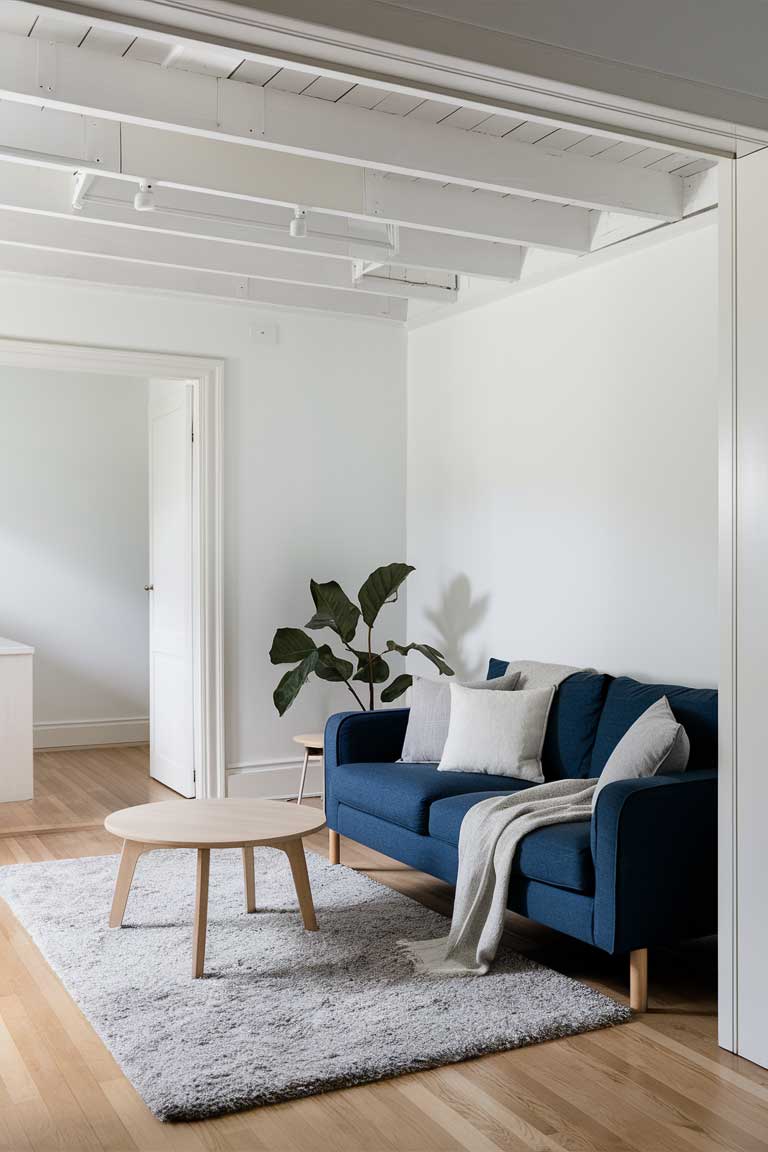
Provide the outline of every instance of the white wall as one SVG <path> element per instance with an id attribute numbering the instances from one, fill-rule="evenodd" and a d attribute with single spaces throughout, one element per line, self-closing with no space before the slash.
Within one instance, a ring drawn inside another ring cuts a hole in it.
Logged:
<path id="1" fill-rule="evenodd" d="M 40 734 L 48 743 L 87 742 L 92 734 L 87 722 L 148 717 L 147 603 L 143 585 L 147 577 L 147 465 L 146 382 L 127 379 L 0 367 L 0 632 L 35 646 L 34 719 L 37 726 L 55 726 L 56 731 Z"/>
<path id="2" fill-rule="evenodd" d="M 405 331 L 376 322 L 297 312 L 269 312 L 269 319 L 281 327 L 277 346 L 258 345 L 251 339 L 250 326 L 266 314 L 240 305 L 102 289 L 56 281 L 10 277 L 0 280 L 0 335 L 220 357 L 226 360 L 224 403 L 225 681 L 228 764 L 267 767 L 300 754 L 291 735 L 321 728 L 329 712 L 354 702 L 343 688 L 317 682 L 306 687 L 296 704 L 281 721 L 270 698 L 281 671 L 269 664 L 268 651 L 276 625 L 303 625 L 311 614 L 308 581 L 336 578 L 353 594 L 373 566 L 405 558 L 404 494 L 405 388 Z M 402 632 L 403 604 L 387 609 L 393 635 Z"/>
<path id="3" fill-rule="evenodd" d="M 464 674 L 481 674 L 489 655 L 562 661 L 645 678 L 704 685 L 718 682 L 717 559 L 717 260 L 715 228 L 706 228 L 413 333 L 409 342 L 408 555 L 415 568 L 408 604 L 409 634 L 443 648 Z"/>

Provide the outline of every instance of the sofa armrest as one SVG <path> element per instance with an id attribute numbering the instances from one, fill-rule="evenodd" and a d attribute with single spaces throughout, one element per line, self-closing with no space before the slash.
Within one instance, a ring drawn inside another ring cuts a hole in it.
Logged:
<path id="1" fill-rule="evenodd" d="M 338 812 L 339 802 L 334 785 L 335 769 L 344 764 L 395 762 L 401 755 L 408 718 L 409 709 L 383 709 L 375 712 L 354 711 L 336 714 L 330 717 L 326 725 L 324 739 L 325 806 L 327 825 L 333 834 L 338 828 Z"/>
<path id="2" fill-rule="evenodd" d="M 717 772 L 696 770 L 686 773 L 610 783 L 600 793 L 592 819 L 592 843 L 596 880 L 593 933 L 595 943 L 611 954 L 716 932 L 717 920 Z"/>
<path id="3" fill-rule="evenodd" d="M 325 774 L 337 764 L 363 762 L 394 762 L 400 757 L 407 725 L 409 708 L 396 709 L 383 709 L 371 712 L 356 711 L 339 713 L 330 717 L 326 724 L 324 741 Z"/>

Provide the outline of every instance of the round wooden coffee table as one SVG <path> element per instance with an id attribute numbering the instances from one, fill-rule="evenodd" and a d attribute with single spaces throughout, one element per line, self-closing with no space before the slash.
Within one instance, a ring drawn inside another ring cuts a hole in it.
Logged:
<path id="1" fill-rule="evenodd" d="M 193 977 L 203 976 L 207 925 L 208 885 L 211 849 L 241 847 L 243 856 L 246 912 L 255 912 L 254 846 L 265 845 L 282 850 L 288 857 L 305 929 L 316 932 L 317 924 L 301 838 L 324 827 L 325 819 L 321 812 L 305 806 L 289 805 L 281 801 L 221 799 L 166 801 L 136 806 L 113 813 L 105 819 L 105 830 L 124 840 L 109 922 L 110 927 L 121 927 L 137 859 L 142 853 L 159 848 L 197 848 L 197 871 L 193 942 Z"/>

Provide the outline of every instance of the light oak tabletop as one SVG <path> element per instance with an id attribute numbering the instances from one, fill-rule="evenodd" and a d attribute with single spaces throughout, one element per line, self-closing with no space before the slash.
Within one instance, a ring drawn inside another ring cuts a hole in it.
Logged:
<path id="1" fill-rule="evenodd" d="M 177 847 L 235 847 L 295 840 L 323 828 L 325 824 L 323 813 L 313 808 L 288 804 L 282 801 L 234 799 L 168 801 L 146 804 L 120 810 L 109 815 L 105 821 L 105 830 L 123 839 L 148 844 L 162 844 Z"/>

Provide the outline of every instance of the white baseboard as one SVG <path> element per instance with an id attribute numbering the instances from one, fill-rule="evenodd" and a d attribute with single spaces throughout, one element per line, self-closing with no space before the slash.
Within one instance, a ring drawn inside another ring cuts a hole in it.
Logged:
<path id="1" fill-rule="evenodd" d="M 95 745 L 148 743 L 149 739 L 149 718 L 126 718 L 124 719 L 113 719 L 34 724 L 34 747 L 38 749 L 63 748 Z"/>
<path id="2" fill-rule="evenodd" d="M 296 797 L 300 780 L 302 760 L 286 759 L 235 765 L 227 769 L 227 797 L 263 799 L 284 799 Z M 306 797 L 322 795 L 323 766 L 320 761 L 310 761 L 304 793 Z"/>

